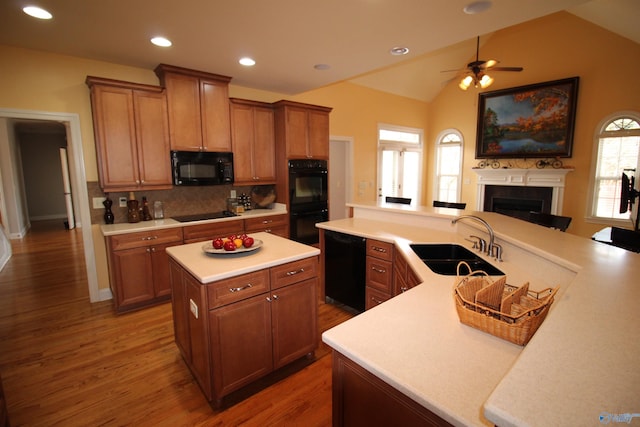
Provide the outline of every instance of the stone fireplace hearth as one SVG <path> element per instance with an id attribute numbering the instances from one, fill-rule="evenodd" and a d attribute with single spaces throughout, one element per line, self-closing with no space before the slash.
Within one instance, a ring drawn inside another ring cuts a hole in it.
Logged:
<path id="1" fill-rule="evenodd" d="M 574 170 L 566 168 L 556 169 L 520 169 L 502 168 L 500 169 L 472 169 L 478 175 L 477 184 L 477 198 L 476 211 L 494 211 L 515 216 L 533 211 L 548 213 L 561 216 L 566 174 Z"/>

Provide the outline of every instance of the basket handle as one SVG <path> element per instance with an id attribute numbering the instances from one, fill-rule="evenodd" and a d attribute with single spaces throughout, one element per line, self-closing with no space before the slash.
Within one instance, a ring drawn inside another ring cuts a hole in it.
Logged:
<path id="1" fill-rule="evenodd" d="M 456 273 L 458 278 L 461 277 L 460 271 L 460 267 L 463 266 L 467 268 L 468 272 L 465 276 L 466 277 L 478 274 L 480 273 L 488 277 L 489 277 L 489 274 L 482 270 L 472 270 L 472 269 L 469 264 L 465 261 L 460 261 L 457 265 L 456 269 Z"/>

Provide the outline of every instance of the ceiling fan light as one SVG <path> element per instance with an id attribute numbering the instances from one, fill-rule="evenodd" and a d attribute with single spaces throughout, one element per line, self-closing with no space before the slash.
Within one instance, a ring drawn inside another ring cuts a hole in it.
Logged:
<path id="1" fill-rule="evenodd" d="M 485 68 L 489 68 L 495 66 L 498 62 L 498 61 L 491 59 L 485 63 Z"/>
<path id="2" fill-rule="evenodd" d="M 473 81 L 473 77 L 468 75 L 461 80 L 458 86 L 463 90 L 467 90 L 470 86 Z"/>
<path id="3" fill-rule="evenodd" d="M 486 75 L 483 75 L 479 82 L 480 85 L 483 89 L 489 86 L 493 83 L 494 79 L 489 76 L 490 75 L 484 74 Z"/>

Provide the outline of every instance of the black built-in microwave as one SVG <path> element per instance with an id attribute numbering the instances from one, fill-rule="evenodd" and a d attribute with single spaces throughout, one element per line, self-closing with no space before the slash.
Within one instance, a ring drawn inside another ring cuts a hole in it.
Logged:
<path id="1" fill-rule="evenodd" d="M 173 179 L 173 184 L 177 186 L 196 186 L 213 185 L 230 184 L 234 183 L 233 155 L 231 152 L 200 152 L 178 151 L 171 151 L 171 156 Z"/>

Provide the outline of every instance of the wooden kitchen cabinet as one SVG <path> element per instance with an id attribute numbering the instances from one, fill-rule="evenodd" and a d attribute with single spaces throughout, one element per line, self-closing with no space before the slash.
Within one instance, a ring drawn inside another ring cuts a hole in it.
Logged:
<path id="1" fill-rule="evenodd" d="M 367 239 L 366 254 L 366 266 L 365 309 L 369 309 L 389 299 L 393 296 L 393 257 L 394 249 L 392 243 L 385 242 L 372 239 Z"/>
<path id="2" fill-rule="evenodd" d="M 170 299 L 171 289 L 168 256 L 165 251 L 166 247 L 182 244 L 182 228 L 177 228 L 108 236 L 107 243 L 110 283 L 114 298 L 115 310 L 120 313 L 164 302 Z"/>
<path id="3" fill-rule="evenodd" d="M 172 184 L 168 119 L 165 92 L 161 87 L 138 84 L 88 76 L 85 83 L 90 87 L 100 187 L 106 192 L 170 189 Z"/>
<path id="4" fill-rule="evenodd" d="M 194 374 L 208 400 L 219 406 L 224 396 L 245 386 L 279 368 L 299 358 L 314 352 L 317 345 L 317 256 L 205 284 L 200 283 L 188 272 L 171 259 L 171 280 L 173 291 L 174 328 L 176 340 L 186 362 Z M 197 360 L 206 359 L 209 366 L 209 378 L 199 378 L 200 374 L 207 371 L 201 366 L 195 366 Z M 185 296 L 185 288 L 189 290 L 190 284 L 202 291 L 193 291 Z M 206 318 L 206 325 L 192 325 Z"/>
<path id="5" fill-rule="evenodd" d="M 278 215 L 273 215 L 250 218 L 246 218 L 244 221 L 244 225 L 245 233 L 249 234 L 259 232 L 266 232 L 278 235 L 285 238 L 289 237 L 288 215 L 284 214 L 276 214 Z"/>
<path id="6" fill-rule="evenodd" d="M 275 103 L 276 143 L 279 151 L 283 151 L 285 159 L 303 159 L 310 158 L 329 159 L 329 115 L 331 108 L 287 101 L 282 100 Z"/>
<path id="7" fill-rule="evenodd" d="M 162 86 L 166 88 L 171 146 L 171 150 L 222 152 L 231 152 L 230 114 L 229 109 L 228 86 L 230 77 L 207 73 L 164 64 L 160 64 L 155 70 Z"/>
<path id="8" fill-rule="evenodd" d="M 184 244 L 212 240 L 217 237 L 226 237 L 233 234 L 242 234 L 244 231 L 244 224 L 242 219 L 235 219 L 228 221 L 224 221 L 186 226 L 183 229 Z"/>
<path id="9" fill-rule="evenodd" d="M 395 251 L 394 255 L 393 272 L 393 295 L 395 296 L 408 290 L 420 283 L 421 281 L 417 274 L 411 267 L 404 256 L 399 251 Z"/>
<path id="10" fill-rule="evenodd" d="M 235 185 L 272 184 L 276 183 L 274 113 L 272 105 L 258 102 L 238 99 L 230 99 L 232 144 L 234 159 Z"/>

